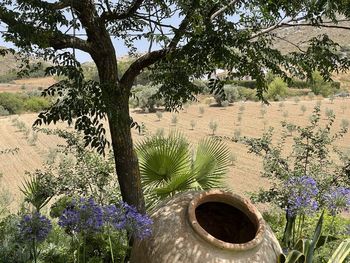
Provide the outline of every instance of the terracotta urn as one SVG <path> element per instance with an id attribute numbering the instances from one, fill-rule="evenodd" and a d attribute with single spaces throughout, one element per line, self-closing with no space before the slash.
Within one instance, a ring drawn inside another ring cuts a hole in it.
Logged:
<path id="1" fill-rule="evenodd" d="M 140 241 L 136 241 L 131 252 L 131 263 L 228 263 L 259 262 L 274 263 L 282 251 L 278 242 L 272 231 L 256 208 L 247 200 L 235 194 L 219 190 L 210 190 L 202 192 L 185 192 L 163 202 L 152 212 L 151 217 L 154 221 L 153 228 L 153 234 L 150 238 Z"/>

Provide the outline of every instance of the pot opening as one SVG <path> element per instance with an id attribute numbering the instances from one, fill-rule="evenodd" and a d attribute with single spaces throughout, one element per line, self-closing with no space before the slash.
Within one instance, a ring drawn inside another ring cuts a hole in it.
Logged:
<path id="1" fill-rule="evenodd" d="M 240 210 L 231 205 L 225 203 L 219 202 L 206 202 L 201 204 L 195 208 L 195 212 L 196 218 L 200 226 L 211 235 L 217 239 L 228 243 L 239 244 L 245 243 L 250 241 L 254 239 L 256 235 L 257 231 L 257 226 L 249 218 L 249 217 Z"/>

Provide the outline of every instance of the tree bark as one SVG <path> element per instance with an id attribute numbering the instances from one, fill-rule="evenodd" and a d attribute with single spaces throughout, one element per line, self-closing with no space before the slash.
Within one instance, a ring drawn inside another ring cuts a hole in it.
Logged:
<path id="1" fill-rule="evenodd" d="M 117 62 L 115 52 L 111 42 L 110 45 L 98 50 L 92 56 L 97 66 L 99 74 L 102 93 L 102 97 L 106 107 L 106 112 L 109 124 L 112 146 L 114 153 L 116 171 L 123 200 L 129 204 L 135 206 L 141 214 L 145 212 L 145 207 L 138 162 L 138 159 L 134 150 L 130 125 L 129 102 L 129 97 L 130 89 L 133 83 L 127 83 L 127 85 L 121 85 L 118 80 Z"/>

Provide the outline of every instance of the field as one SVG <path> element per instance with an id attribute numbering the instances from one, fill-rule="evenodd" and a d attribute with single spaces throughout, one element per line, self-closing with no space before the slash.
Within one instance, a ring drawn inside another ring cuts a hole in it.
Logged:
<path id="1" fill-rule="evenodd" d="M 183 132 L 190 141 L 194 144 L 200 139 L 211 134 L 209 127 L 209 121 L 215 121 L 218 125 L 215 135 L 232 137 L 235 131 L 240 131 L 241 136 L 256 137 L 260 136 L 269 126 L 274 127 L 277 134 L 281 131 L 280 121 L 284 120 L 303 125 L 307 123 L 317 100 L 311 100 L 302 97 L 300 102 L 296 103 L 292 100 L 285 101 L 282 111 L 278 102 L 272 102 L 267 108 L 266 116 L 261 117 L 261 103 L 255 102 L 237 102 L 225 108 L 210 106 L 206 104 L 192 104 L 189 108 L 178 113 L 163 112 L 163 117 L 159 121 L 155 113 L 143 113 L 137 110 L 132 110 L 133 117 L 139 124 L 144 123 L 146 130 L 146 135 L 155 133 L 159 128 L 163 128 L 165 133 L 175 130 Z M 0 118 L 0 141 L 1 149 L 19 147 L 18 153 L 13 154 L 0 155 L 0 170 L 3 174 L 3 182 L 13 195 L 15 204 L 21 197 L 18 187 L 25 177 L 25 171 L 32 171 L 41 167 L 42 163 L 48 155 L 50 149 L 62 143 L 60 139 L 53 136 L 39 134 L 38 140 L 35 145 L 30 145 L 22 132 L 18 131 L 11 121 L 15 116 Z M 262 165 L 261 161 L 252 154 L 247 153 L 247 148 L 239 143 L 227 142 L 232 152 L 237 158 L 234 165 L 230 169 L 227 179 L 227 185 L 236 193 L 244 194 L 248 191 L 254 191 L 260 188 L 268 186 L 268 181 L 260 176 Z M 336 115 L 335 128 L 339 128 L 342 119 L 350 119 L 350 99 L 335 99 L 333 103 L 327 99 L 323 99 L 321 106 L 322 112 L 325 117 L 325 109 L 332 109 Z M 30 126 L 36 118 L 37 114 L 25 114 L 17 117 Z M 350 134 L 347 134 L 339 143 L 343 150 L 350 150 Z M 137 130 L 133 130 L 133 137 L 136 142 L 143 139 L 145 135 L 140 135 Z M 242 115 L 242 120 L 238 123 L 238 114 L 241 104 L 245 109 Z M 171 122 L 174 115 L 178 115 L 176 126 Z M 305 105 L 307 109 L 304 115 L 300 109 L 301 105 Z M 190 124 L 193 119 L 197 123 L 192 131 Z M 68 128 L 64 123 L 56 125 L 61 128 Z M 205 112 L 200 117 L 199 110 L 201 106 Z M 288 117 L 284 113 L 288 111 Z"/>
<path id="2" fill-rule="evenodd" d="M 3 92 L 15 92 L 28 91 L 37 90 L 40 88 L 47 87 L 57 82 L 53 77 L 44 77 L 42 78 L 30 78 L 22 79 L 11 81 L 11 83 L 0 83 L 0 93 Z"/>

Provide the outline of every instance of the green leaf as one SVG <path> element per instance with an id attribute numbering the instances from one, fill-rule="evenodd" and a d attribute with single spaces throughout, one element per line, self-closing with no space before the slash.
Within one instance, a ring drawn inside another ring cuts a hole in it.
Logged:
<path id="1" fill-rule="evenodd" d="M 290 251 L 287 257 L 285 262 L 288 263 L 303 263 L 305 259 L 305 255 L 301 252 L 296 250 L 291 250 L 293 251 Z"/>
<path id="2" fill-rule="evenodd" d="M 332 255 L 328 262 L 329 263 L 340 263 L 344 262 L 344 261 L 349 254 L 350 252 L 350 239 L 346 239 L 341 243 Z"/>
<path id="3" fill-rule="evenodd" d="M 323 210 L 316 226 L 316 229 L 315 229 L 312 241 L 310 245 L 310 247 L 306 256 L 306 263 L 312 263 L 314 252 L 315 249 L 321 235 L 323 223 L 324 216 L 324 212 Z"/>

